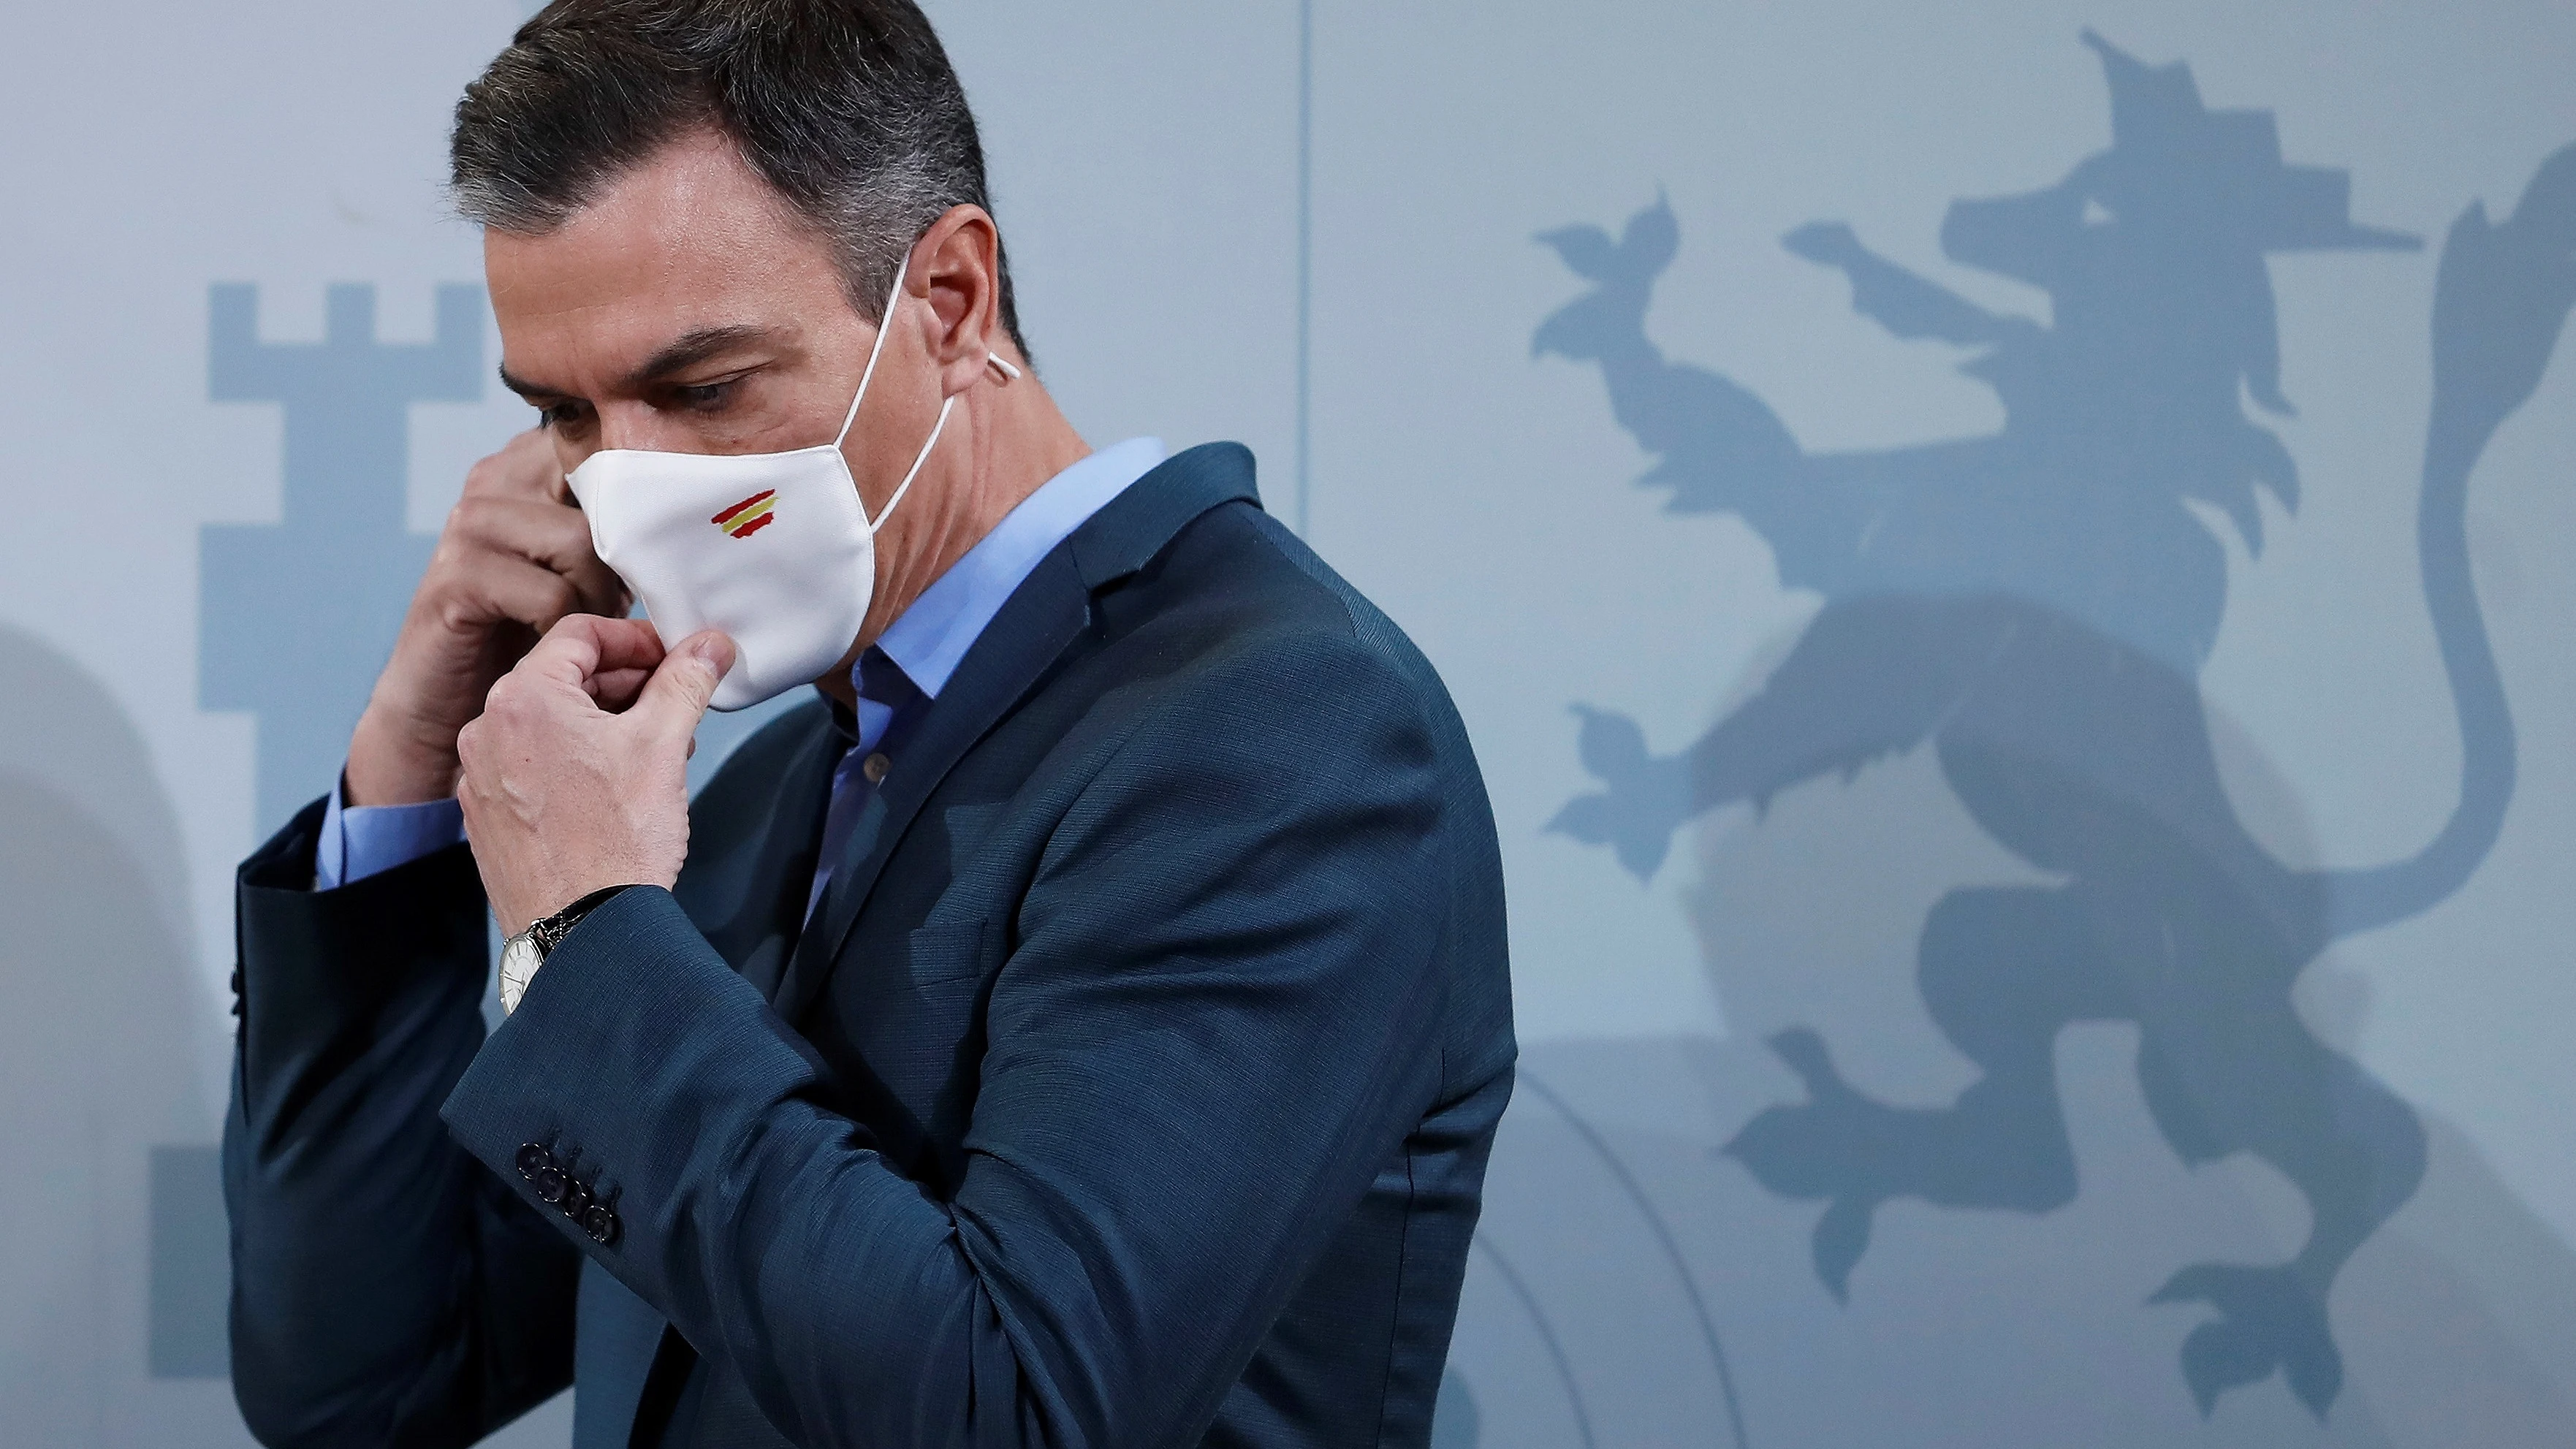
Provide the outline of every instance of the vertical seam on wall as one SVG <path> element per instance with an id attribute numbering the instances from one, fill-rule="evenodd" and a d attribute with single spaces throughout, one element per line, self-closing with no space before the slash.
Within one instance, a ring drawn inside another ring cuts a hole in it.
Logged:
<path id="1" fill-rule="evenodd" d="M 1296 294 L 1296 393 L 1294 431 L 1296 494 L 1294 529 L 1302 540 L 1310 537 L 1310 498 L 1312 250 L 1313 20 L 1312 0 L 1298 0 L 1297 196 Z"/>

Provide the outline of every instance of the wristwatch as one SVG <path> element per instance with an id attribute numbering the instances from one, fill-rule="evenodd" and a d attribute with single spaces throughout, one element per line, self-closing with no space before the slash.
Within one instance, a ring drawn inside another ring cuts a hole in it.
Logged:
<path id="1" fill-rule="evenodd" d="M 514 1012 L 538 968 L 586 914 L 628 886 L 618 885 L 591 892 L 559 911 L 531 924 L 528 929 L 506 940 L 499 961 L 499 996 L 505 1015 Z"/>

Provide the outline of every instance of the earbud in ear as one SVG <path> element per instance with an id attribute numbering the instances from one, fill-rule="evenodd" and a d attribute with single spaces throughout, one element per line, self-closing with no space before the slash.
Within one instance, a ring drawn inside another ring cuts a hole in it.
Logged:
<path id="1" fill-rule="evenodd" d="M 997 354 L 988 351 L 988 361 L 991 367 L 998 371 L 1005 381 L 1017 381 L 1023 376 L 1021 370 Z"/>

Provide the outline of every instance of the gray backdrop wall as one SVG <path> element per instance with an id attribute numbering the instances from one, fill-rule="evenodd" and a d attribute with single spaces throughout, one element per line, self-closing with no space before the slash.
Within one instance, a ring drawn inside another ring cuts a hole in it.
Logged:
<path id="1" fill-rule="evenodd" d="M 2576 883 L 2575 370 L 2559 337 L 2576 278 L 2576 12 L 2549 0 L 2375 6 L 1826 0 L 1801 6 L 943 2 L 933 6 L 983 118 L 1031 335 L 1048 379 L 1089 436 L 1250 442 L 1271 504 L 1413 633 L 1452 683 L 1489 774 L 1510 871 L 1523 1084 L 1501 1139 L 1440 1417 L 1442 1445 L 2543 1445 L 2576 1437 Z M 522 5 L 99 2 L 13 12 L 0 195 L 0 1043 L 0 1443 L 188 1447 L 246 1443 L 222 1379 L 222 1228 L 208 1161 L 226 1081 L 230 866 L 330 773 L 428 543 L 471 462 L 529 419 L 497 386 L 475 238 L 439 202 L 444 113 Z M 562 1444 L 561 1400 L 502 1438 Z"/>

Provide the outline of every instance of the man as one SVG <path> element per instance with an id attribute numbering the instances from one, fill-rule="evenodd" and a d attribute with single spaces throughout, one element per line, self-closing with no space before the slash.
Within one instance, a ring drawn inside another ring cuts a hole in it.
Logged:
<path id="1" fill-rule="evenodd" d="M 1497 844 L 1467 740 L 1433 672 L 1395 628 L 1258 508 L 1242 448 L 1085 447 L 1028 371 L 971 115 L 930 26 L 906 0 L 557 0 L 466 93 L 454 129 L 454 194 L 482 224 L 505 375 L 544 422 L 473 472 L 351 745 L 343 781 L 244 864 L 239 891 L 241 1042 L 224 1162 L 234 1234 L 234 1383 L 248 1423 L 267 1444 L 464 1445 L 575 1381 L 578 1446 L 1425 1444 L 1489 1148 L 1513 1062 Z M 749 739 L 691 806 L 683 768 L 700 711 L 810 681 L 819 694 Z M 502 927 L 505 1022 L 485 1037 L 486 906 Z M 627 619 L 630 585 L 660 625 Z"/>

